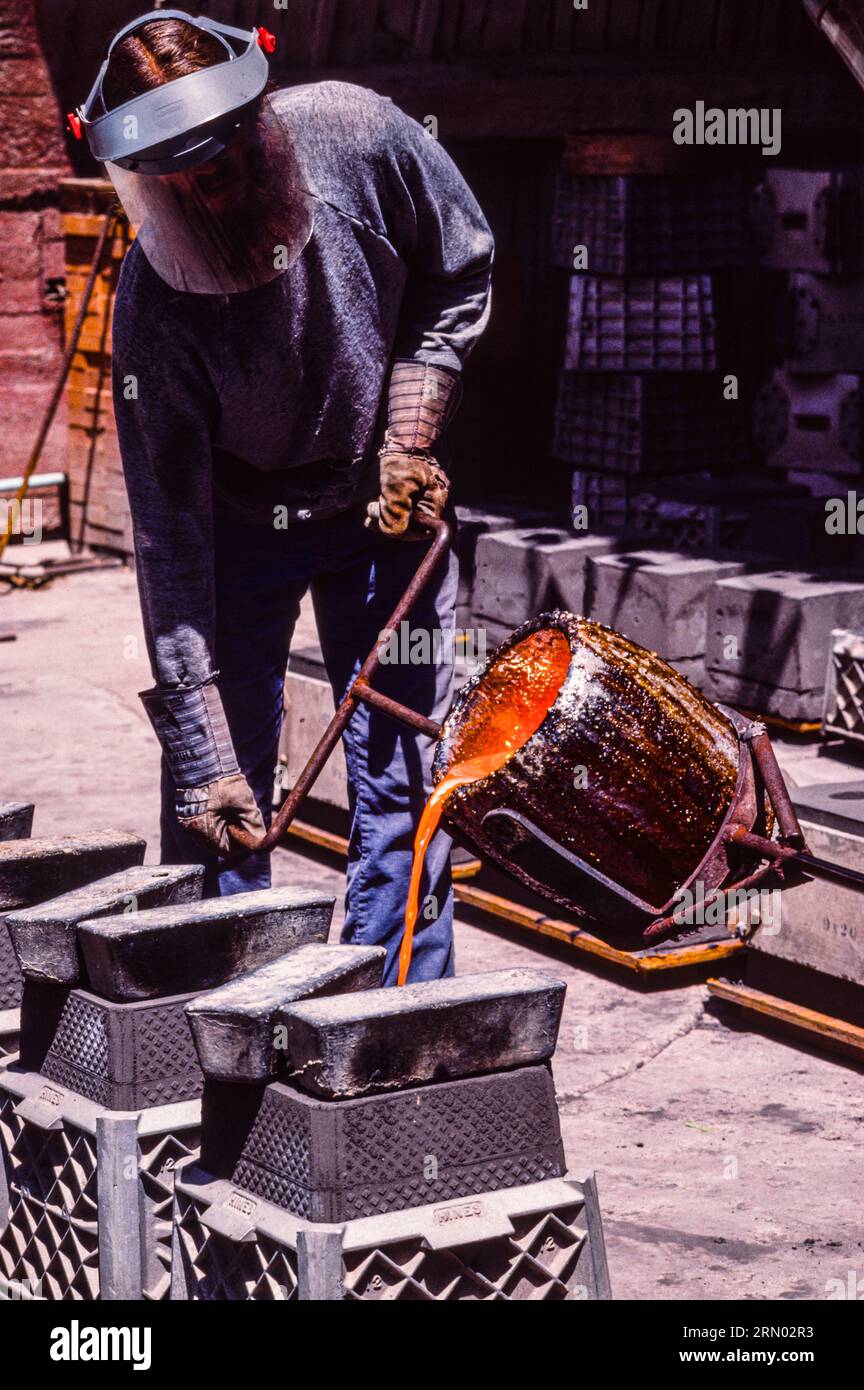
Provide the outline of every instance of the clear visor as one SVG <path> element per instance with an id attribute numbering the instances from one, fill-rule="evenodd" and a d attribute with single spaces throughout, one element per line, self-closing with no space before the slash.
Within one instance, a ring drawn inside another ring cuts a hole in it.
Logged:
<path id="1" fill-rule="evenodd" d="M 314 219 L 311 200 L 303 190 L 290 136 L 266 97 L 255 115 L 238 116 L 238 128 L 220 155 L 184 172 L 161 175 L 134 173 L 110 162 L 104 165 L 143 251 L 155 272 L 176 290 L 202 294 L 229 294 L 249 290 L 273 280 L 293 265 L 310 239 Z"/>

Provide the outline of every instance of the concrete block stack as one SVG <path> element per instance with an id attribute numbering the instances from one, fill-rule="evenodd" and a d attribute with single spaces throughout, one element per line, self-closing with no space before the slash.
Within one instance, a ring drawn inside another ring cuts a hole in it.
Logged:
<path id="1" fill-rule="evenodd" d="M 566 1173 L 551 1067 L 565 985 L 538 970 L 512 969 L 384 990 L 363 982 L 380 963 L 364 948 L 311 948 L 197 1000 L 188 1009 L 205 1077 L 201 1157 L 182 1164 L 175 1185 L 172 1298 L 197 1300 L 550 1300 L 611 1297 L 594 1180 Z M 351 982 L 345 991 L 321 997 L 320 980 L 334 971 Z"/>
<path id="2" fill-rule="evenodd" d="M 614 550 L 619 543 L 615 538 L 592 533 L 580 536 L 559 528 L 517 527 L 480 536 L 477 542 L 472 624 L 486 632 L 488 648 L 492 649 L 528 618 L 546 610 L 562 607 L 577 613 L 587 612 L 591 601 L 588 593 L 589 561 L 592 556 Z"/>
<path id="3" fill-rule="evenodd" d="M 755 396 L 754 437 L 770 468 L 809 494 L 768 512 L 763 538 L 768 548 L 789 562 L 841 566 L 856 559 L 856 539 L 848 534 L 825 534 L 825 498 L 842 497 L 861 487 L 864 441 L 860 376 L 864 366 L 861 331 L 864 320 L 864 262 L 860 234 L 864 195 L 864 167 L 830 171 L 770 170 L 752 196 L 752 219 L 763 266 L 785 273 L 786 287 L 778 315 L 777 336 L 783 362 Z"/>
<path id="4" fill-rule="evenodd" d="M 826 578 L 794 572 L 777 571 L 760 574 L 740 574 L 718 580 L 708 596 L 708 634 L 706 664 L 715 697 L 728 703 L 795 722 L 817 722 L 822 716 L 825 680 L 833 628 L 861 629 L 864 622 L 864 583 L 844 578 Z"/>
<path id="5" fill-rule="evenodd" d="M 199 866 L 133 867 L 5 918 L 23 980 L 20 1051 L 0 1072 L 0 1278 L 46 1299 L 158 1299 L 167 1295 L 169 1283 L 172 1185 L 176 1162 L 197 1152 L 203 1079 L 184 1008 L 198 993 L 327 939 L 334 901 L 331 896 L 295 888 L 276 889 L 202 901 Z"/>
<path id="6" fill-rule="evenodd" d="M 741 295 L 736 291 L 735 271 L 747 264 L 746 201 L 741 181 L 735 176 L 700 178 L 652 175 L 564 176 L 560 179 L 554 237 L 557 264 L 571 271 L 566 349 L 559 387 L 553 452 L 573 473 L 573 504 L 587 506 L 591 530 L 632 528 L 630 494 L 670 476 L 726 473 L 746 460 L 750 448 L 743 402 L 724 398 L 722 371 L 737 371 L 736 346 Z"/>
<path id="7" fill-rule="evenodd" d="M 590 561 L 591 614 L 594 619 L 611 627 L 664 658 L 700 687 L 705 685 L 705 657 L 707 642 L 707 601 L 718 579 L 740 573 L 742 564 L 662 551 L 643 550 L 593 556 Z"/>

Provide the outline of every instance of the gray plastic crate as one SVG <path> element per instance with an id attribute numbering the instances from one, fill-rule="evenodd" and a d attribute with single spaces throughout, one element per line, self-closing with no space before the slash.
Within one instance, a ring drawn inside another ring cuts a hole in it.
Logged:
<path id="1" fill-rule="evenodd" d="M 578 274 L 571 278 L 564 370 L 616 372 L 713 371 L 718 364 L 715 298 L 710 275 L 664 277 L 608 278 Z"/>
<path id="2" fill-rule="evenodd" d="M 0 1010 L 0 1063 L 4 1059 L 17 1054 L 19 1045 L 20 1011 L 16 1009 Z"/>
<path id="3" fill-rule="evenodd" d="M 829 654 L 823 715 L 823 732 L 864 744 L 864 633 L 835 628 L 831 635 L 831 646 Z"/>
<path id="4" fill-rule="evenodd" d="M 724 401 L 720 377 L 694 373 L 647 374 L 562 372 L 559 384 L 553 451 L 557 458 L 589 472 L 655 475 L 729 470 L 748 459 L 752 451 L 749 416 L 742 401 Z"/>
<path id="5" fill-rule="evenodd" d="M 0 1072 L 0 1278 L 33 1289 L 45 1300 L 160 1299 L 167 1296 L 170 1276 L 172 1197 L 175 1165 L 197 1152 L 201 1103 L 192 1102 L 135 1112 L 112 1112 L 36 1074 L 9 1066 Z"/>
<path id="6" fill-rule="evenodd" d="M 864 243 L 860 234 L 864 213 L 864 167 L 842 170 L 826 171 L 769 169 L 750 197 L 749 220 L 761 263 L 770 268 L 831 274 L 857 273 L 864 269 Z"/>
<path id="7" fill-rule="evenodd" d="M 693 179 L 635 176 L 578 176 L 562 173 L 557 183 L 553 238 L 555 264 L 572 269 L 575 246 L 588 247 L 588 271 L 597 274 L 624 275 L 656 275 L 736 267 L 746 263 L 749 253 L 745 224 L 746 198 L 738 175 Z"/>
<path id="8" fill-rule="evenodd" d="M 575 515 L 577 507 L 587 508 L 588 524 L 591 530 L 622 532 L 627 529 L 629 500 L 632 483 L 627 477 L 610 473 L 592 472 L 582 469 L 573 470 L 571 478 L 571 515 Z"/>
<path id="9" fill-rule="evenodd" d="M 310 1224 L 207 1173 L 190 1161 L 182 1165 L 175 1184 L 171 1298 L 204 1301 L 373 1301 L 549 1301 L 610 1299 L 611 1291 L 594 1174 L 557 1178 L 496 1192 L 483 1192 L 444 1202 L 328 1225 Z"/>

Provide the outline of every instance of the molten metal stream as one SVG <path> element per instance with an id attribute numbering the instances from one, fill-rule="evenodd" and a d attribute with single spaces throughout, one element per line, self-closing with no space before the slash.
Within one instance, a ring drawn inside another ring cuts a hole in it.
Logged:
<path id="1" fill-rule="evenodd" d="M 568 666 L 569 648 L 560 634 L 549 635 L 544 633 L 518 645 L 502 656 L 484 676 L 478 689 L 478 696 L 488 681 L 490 700 L 480 700 L 479 718 L 471 721 L 471 732 L 466 741 L 474 754 L 456 762 L 433 790 L 421 816 L 414 843 L 414 857 L 405 914 L 405 927 L 400 949 L 397 983 L 400 987 L 406 983 L 412 957 L 414 929 L 418 918 L 420 889 L 426 852 L 444 812 L 447 799 L 457 789 L 487 777 L 504 766 L 510 756 L 536 733 L 557 696 Z M 490 751 L 476 752 L 472 750 L 486 747 Z"/>

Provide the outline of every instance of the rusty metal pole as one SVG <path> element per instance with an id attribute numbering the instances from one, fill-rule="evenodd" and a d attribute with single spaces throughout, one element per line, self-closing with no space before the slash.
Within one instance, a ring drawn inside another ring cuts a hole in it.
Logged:
<path id="1" fill-rule="evenodd" d="M 751 747 L 754 759 L 773 808 L 777 816 L 782 844 L 805 849 L 805 840 L 781 769 L 777 761 L 771 741 L 764 724 L 760 721 L 756 721 L 745 736 Z"/>
<path id="2" fill-rule="evenodd" d="M 440 725 L 372 689 L 370 683 L 380 663 L 380 643 L 376 642 L 323 734 L 307 763 L 264 837 L 256 840 L 246 832 L 231 826 L 229 832 L 237 847 L 249 853 L 272 850 L 279 842 L 317 779 L 351 719 L 359 703 L 365 703 L 432 737 L 437 736 Z M 449 547 L 451 533 L 449 525 L 443 520 L 422 516 L 422 525 L 434 533 L 434 538 L 415 575 L 390 617 L 384 630 L 396 630 L 407 617 Z"/>

